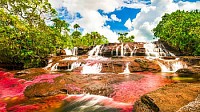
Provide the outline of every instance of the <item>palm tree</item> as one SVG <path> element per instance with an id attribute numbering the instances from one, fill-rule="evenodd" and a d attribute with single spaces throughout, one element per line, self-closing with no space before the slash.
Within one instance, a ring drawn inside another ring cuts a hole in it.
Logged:
<path id="1" fill-rule="evenodd" d="M 128 35 L 127 31 L 126 33 L 117 33 L 119 34 L 118 41 L 121 43 L 125 41 L 123 40 L 125 40 L 127 35 Z"/>
<path id="2" fill-rule="evenodd" d="M 74 24 L 73 28 L 77 31 L 78 28 L 80 28 L 79 24 Z"/>

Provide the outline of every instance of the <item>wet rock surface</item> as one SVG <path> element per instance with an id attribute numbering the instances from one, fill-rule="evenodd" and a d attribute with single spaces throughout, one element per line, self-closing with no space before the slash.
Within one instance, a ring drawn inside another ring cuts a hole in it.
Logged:
<path id="1" fill-rule="evenodd" d="M 127 79 L 124 75 L 125 74 L 103 74 L 97 75 L 93 74 L 91 75 L 71 74 L 66 73 L 59 77 L 55 78 L 53 83 L 44 82 L 40 83 L 37 83 L 27 87 L 24 93 L 25 96 L 28 97 L 39 97 L 50 96 L 62 93 L 69 94 L 77 94 L 88 93 L 93 94 L 106 96 L 110 96 L 111 93 L 113 93 L 113 89 L 112 84 L 116 84 L 124 81 L 137 80 L 141 79 L 143 77 L 142 75 L 130 74 L 130 78 Z"/>
<path id="2" fill-rule="evenodd" d="M 19 71 L 15 73 L 14 77 L 17 78 L 28 80 L 33 80 L 35 77 L 40 75 L 43 74 L 49 73 L 50 72 L 42 68 L 30 68 L 32 69 L 27 69 Z"/>
<path id="3" fill-rule="evenodd" d="M 131 61 L 129 66 L 130 72 L 141 72 L 145 71 L 156 72 L 160 72 L 161 70 L 160 66 L 155 62 L 154 61 L 150 61 L 146 59 L 141 58 L 137 58 L 133 61 Z"/>
<path id="4" fill-rule="evenodd" d="M 85 59 L 88 57 L 81 56 L 77 57 L 80 59 L 76 60 L 62 60 L 58 61 L 58 65 L 57 67 L 58 71 L 67 70 L 68 70 L 73 67 L 71 65 L 74 63 L 80 63 L 80 65 L 83 64 L 87 64 L 91 66 L 97 63 L 102 65 L 102 69 L 100 73 L 123 73 L 127 66 L 130 71 L 130 73 L 139 72 L 147 72 L 145 71 L 152 72 L 160 72 L 161 70 L 160 66 L 156 62 L 155 60 L 148 60 L 145 58 L 140 56 L 138 57 L 129 57 L 113 58 L 111 59 L 109 58 L 105 60 L 94 60 L 92 61 L 88 59 Z M 82 69 L 81 65 L 80 67 L 75 69 L 78 73 L 78 70 L 80 73 Z"/>
<path id="5" fill-rule="evenodd" d="M 179 69 L 176 73 L 179 75 L 177 76 L 184 77 L 192 77 L 198 79 L 200 78 L 200 57 L 198 56 L 183 56 L 185 57 L 180 57 L 181 60 L 187 63 L 188 67 L 189 68 Z"/>
<path id="6" fill-rule="evenodd" d="M 176 71 L 176 75 L 177 73 L 179 77 L 192 77 L 197 79 L 200 78 L 200 67 L 191 67 L 189 68 L 178 69 L 180 70 Z"/>
<path id="7" fill-rule="evenodd" d="M 179 110 L 182 107 L 195 100 L 200 93 L 200 83 L 176 83 L 174 84 L 168 85 L 161 88 L 155 91 L 149 93 L 141 97 L 134 105 L 134 111 L 137 112 L 175 112 Z M 180 112 L 182 112 L 181 110 Z"/>
<path id="8" fill-rule="evenodd" d="M 181 60 L 187 63 L 188 66 L 200 66 L 200 56 L 183 56 L 179 58 L 181 59 Z"/>

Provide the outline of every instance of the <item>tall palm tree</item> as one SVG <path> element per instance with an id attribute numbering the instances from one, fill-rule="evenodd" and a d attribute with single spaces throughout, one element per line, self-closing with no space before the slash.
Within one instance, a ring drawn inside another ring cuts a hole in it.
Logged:
<path id="1" fill-rule="evenodd" d="M 78 28 L 80 28 L 80 25 L 78 24 L 74 24 L 73 28 L 77 31 Z"/>

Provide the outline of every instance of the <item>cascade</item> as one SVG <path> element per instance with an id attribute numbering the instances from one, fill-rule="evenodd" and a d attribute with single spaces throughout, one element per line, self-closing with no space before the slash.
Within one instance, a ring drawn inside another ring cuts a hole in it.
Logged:
<path id="1" fill-rule="evenodd" d="M 124 55 L 124 53 L 123 50 L 124 52 L 123 42 L 121 45 L 121 57 L 125 56 Z"/>
<path id="2" fill-rule="evenodd" d="M 120 46 L 117 46 L 116 49 L 116 56 L 118 56 L 118 50 Z"/>
<path id="3" fill-rule="evenodd" d="M 91 57 L 92 56 L 98 56 L 98 55 L 100 51 L 101 45 L 99 45 L 95 46 L 91 51 L 90 50 L 88 55 Z"/>
<path id="4" fill-rule="evenodd" d="M 78 54 L 78 48 L 76 47 L 75 46 L 72 50 L 72 55 L 75 56 Z"/>
<path id="5" fill-rule="evenodd" d="M 128 44 L 127 43 L 124 47 L 124 54 L 128 53 L 127 52 L 127 48 L 130 52 L 130 56 L 132 56 L 134 51 L 132 50 Z"/>
<path id="6" fill-rule="evenodd" d="M 66 71 L 71 71 L 76 68 L 81 66 L 81 62 L 74 62 L 71 64 L 71 68 Z"/>
<path id="7" fill-rule="evenodd" d="M 67 71 L 71 71 L 76 68 L 81 66 L 81 62 L 74 62 L 70 65 L 72 66 L 68 65 L 69 66 L 71 67 L 66 70 Z M 51 68 L 51 71 L 58 71 L 59 70 L 58 67 L 59 63 L 54 64 Z"/>
<path id="8" fill-rule="evenodd" d="M 160 61 L 162 60 L 158 61 L 157 61 L 160 66 L 162 70 L 162 72 L 175 72 L 179 69 L 183 68 L 187 68 L 187 65 L 181 61 L 177 60 L 178 58 L 175 60 L 164 60 Z"/>
<path id="9" fill-rule="evenodd" d="M 81 72 L 83 74 L 99 74 L 101 72 L 102 68 L 102 64 L 100 63 L 90 64 L 92 63 L 88 62 L 87 63 L 83 65 L 83 68 Z"/>
<path id="10" fill-rule="evenodd" d="M 99 55 L 103 53 L 101 52 L 104 46 L 105 45 L 98 45 L 96 46 L 91 50 L 88 52 L 88 56 L 89 55 L 87 59 L 85 60 L 106 60 L 109 58 L 106 58 Z"/>
<path id="11" fill-rule="evenodd" d="M 81 94 L 77 95 L 71 94 L 73 95 L 69 95 L 65 98 L 67 101 L 71 101 L 73 98 L 73 102 L 68 102 L 68 103 L 64 105 L 64 109 L 61 111 L 66 111 L 66 109 L 67 109 L 72 112 L 100 112 L 98 111 L 105 112 L 128 112 L 132 111 L 132 104 L 130 103 L 124 103 L 116 101 L 112 98 L 107 97 L 98 95 L 86 94 Z"/>
<path id="12" fill-rule="evenodd" d="M 70 49 L 66 48 L 64 49 L 67 56 L 68 56 L 72 55 L 72 51 Z"/>
<path id="13" fill-rule="evenodd" d="M 144 47 L 146 52 L 145 52 L 147 57 L 146 58 L 150 60 L 156 60 L 159 65 L 160 65 L 162 72 L 175 72 L 179 69 L 183 68 L 187 68 L 187 65 L 184 63 L 178 60 L 180 59 L 176 57 L 175 56 L 173 53 L 171 53 L 165 49 L 164 45 L 161 44 L 147 43 L 143 45 L 145 46 Z M 165 60 L 167 59 L 162 59 L 162 57 L 166 57 L 168 56 L 172 56 L 176 58 L 175 59 Z"/>
<path id="14" fill-rule="evenodd" d="M 59 63 L 54 64 L 51 68 L 51 71 L 57 71 L 57 66 L 58 68 Z"/>
<path id="15" fill-rule="evenodd" d="M 52 66 L 52 61 L 54 60 L 51 59 L 49 60 L 48 61 L 48 65 L 45 67 L 44 68 L 45 70 L 46 68 L 46 70 Z"/>
<path id="16" fill-rule="evenodd" d="M 76 47 L 75 46 L 72 50 L 67 48 L 64 49 L 67 56 L 76 56 L 78 53 L 78 48 Z"/>
<path id="17" fill-rule="evenodd" d="M 133 56 L 133 53 L 135 57 L 137 50 L 137 45 L 134 44 L 134 48 L 132 52 L 131 51 L 131 56 Z"/>
<path id="18" fill-rule="evenodd" d="M 130 62 L 127 62 L 126 64 L 126 68 L 125 68 L 123 73 L 121 74 L 130 74 L 129 66 Z"/>

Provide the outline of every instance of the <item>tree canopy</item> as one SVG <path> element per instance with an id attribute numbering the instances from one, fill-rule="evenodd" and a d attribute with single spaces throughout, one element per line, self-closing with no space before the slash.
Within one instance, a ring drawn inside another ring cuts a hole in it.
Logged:
<path id="1" fill-rule="evenodd" d="M 70 48 L 82 46 L 90 46 L 107 43 L 107 38 L 101 35 L 97 32 L 92 32 L 90 35 L 89 33 L 83 36 L 78 30 L 80 26 L 77 24 L 73 25 L 75 30 L 70 36 L 69 33 L 70 29 L 69 28 L 70 24 L 65 21 L 58 18 L 55 9 L 52 8 L 50 3 L 48 3 L 48 0 L 1 0 L 0 3 L 0 63 L 21 64 L 23 65 L 23 68 L 37 67 L 44 66 L 46 61 L 45 60 L 49 54 L 56 54 L 58 49 L 66 48 Z M 47 22 L 51 22 L 51 25 L 47 25 Z"/>
<path id="2" fill-rule="evenodd" d="M 132 35 L 128 37 L 127 38 L 128 33 L 127 32 L 125 33 L 118 33 L 119 35 L 118 40 L 120 43 L 129 42 L 134 42 L 133 38 L 134 39 L 135 38 L 134 35 Z"/>
<path id="3" fill-rule="evenodd" d="M 160 21 L 158 25 L 153 30 L 155 36 L 158 37 L 174 47 L 179 49 L 179 51 L 180 51 L 187 54 L 188 55 L 200 55 L 200 15 L 200 11 L 196 10 L 192 11 L 183 11 L 177 10 L 177 11 L 170 14 L 166 14 L 162 17 L 162 21 Z"/>

